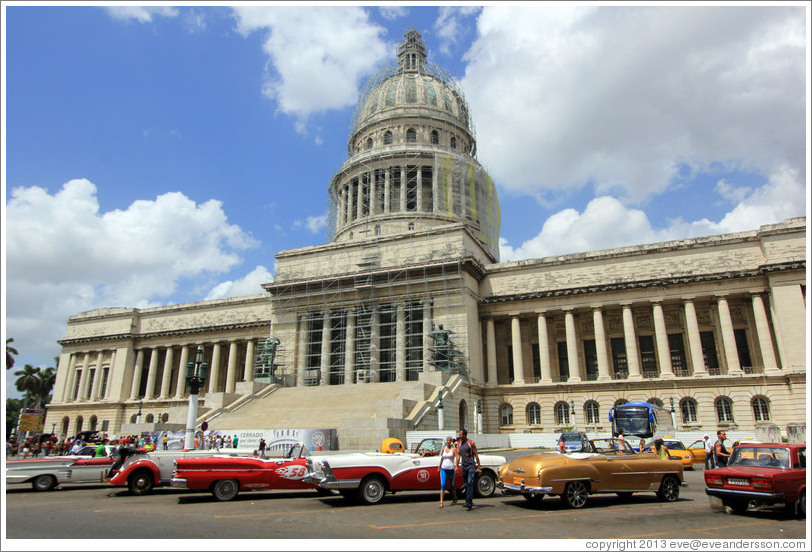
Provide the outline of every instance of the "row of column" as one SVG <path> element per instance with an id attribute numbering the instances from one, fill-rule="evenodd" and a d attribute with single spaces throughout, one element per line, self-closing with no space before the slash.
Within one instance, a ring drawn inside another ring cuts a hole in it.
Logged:
<path id="1" fill-rule="evenodd" d="M 407 325 L 406 304 L 400 303 L 396 305 L 395 332 L 395 377 L 397 382 L 406 381 L 407 361 Z M 357 383 L 355 376 L 356 366 L 357 337 L 358 329 L 355 311 L 351 309 L 346 312 L 345 334 L 343 346 L 344 355 L 343 362 L 344 384 Z M 331 311 L 327 310 L 321 313 L 323 321 L 321 340 L 319 385 L 328 385 L 331 367 L 332 323 Z M 376 308 L 371 312 L 369 356 L 369 366 L 360 368 L 369 370 L 371 381 L 377 381 L 380 368 L 380 314 Z M 425 299 L 422 303 L 422 364 L 424 370 L 428 370 L 429 334 L 431 330 L 431 301 Z M 299 330 L 299 355 L 297 385 L 304 386 L 308 368 L 305 358 L 308 334 L 306 323 L 301 323 Z"/>
<path id="2" fill-rule="evenodd" d="M 115 351 L 111 351 L 110 365 L 103 366 L 104 352 L 99 350 L 94 367 L 90 365 L 90 355 L 85 352 L 81 365 L 77 364 L 78 355 L 72 355 L 69 364 L 67 381 L 60 398 L 60 402 L 83 401 L 98 401 L 107 390 L 102 388 L 102 381 L 106 387 L 111 368 L 115 361 Z M 88 383 L 91 372 L 95 372 L 91 386 L 88 390 Z M 78 373 L 79 375 L 78 390 L 76 386 L 76 379 Z M 76 392 L 74 397 L 75 388 Z"/>
<path id="3" fill-rule="evenodd" d="M 776 372 L 778 367 L 773 349 L 771 332 L 764 303 L 760 294 L 752 294 L 751 299 L 756 330 L 765 372 Z M 719 319 L 723 353 L 730 375 L 742 374 L 728 302 L 726 296 L 717 296 L 716 300 Z M 693 375 L 699 377 L 708 376 L 704 360 L 694 299 L 685 299 L 683 303 L 690 356 L 693 366 Z M 673 370 L 666 323 L 661 302 L 653 302 L 652 309 L 657 356 L 661 378 L 675 378 Z M 622 304 L 622 318 L 629 379 L 636 380 L 642 379 L 633 315 L 630 304 Z M 598 381 L 611 380 L 607 341 L 603 318 L 603 306 L 593 306 L 592 313 L 596 345 L 598 372 Z M 581 382 L 574 313 L 572 309 L 564 309 L 567 355 L 570 367 L 570 372 L 567 382 Z M 547 313 L 537 312 L 541 383 L 552 383 L 551 359 L 547 325 Z M 511 316 L 511 335 L 514 376 L 514 384 L 524 384 L 525 374 L 522 351 L 521 322 L 518 314 Z M 497 383 L 496 337 L 494 319 L 486 319 L 486 339 L 488 382 Z"/>
<path id="4" fill-rule="evenodd" d="M 186 396 L 186 367 L 191 356 L 195 354 L 198 345 L 183 345 L 180 349 L 180 361 L 176 364 L 174 360 L 174 346 L 165 347 L 166 353 L 164 360 L 163 373 L 159 389 L 155 389 L 158 370 L 157 365 L 162 347 L 155 347 L 151 349 L 146 388 L 144 399 L 169 399 L 173 391 L 170 387 L 172 375 L 177 365 L 178 375 L 174 391 L 174 398 L 180 399 Z M 207 393 L 217 393 L 222 365 L 222 343 L 213 343 L 207 383 Z M 235 393 L 237 378 L 237 357 L 239 341 L 233 340 L 228 343 L 228 355 L 227 359 L 225 393 Z M 144 370 L 145 349 L 137 350 L 130 396 L 130 400 L 138 399 L 140 394 L 140 384 Z M 254 340 L 247 340 L 246 345 L 245 361 L 241 381 L 252 382 L 255 344 Z"/>
<path id="5" fill-rule="evenodd" d="M 392 193 L 391 171 L 400 169 L 400 178 L 398 202 L 399 212 L 407 212 L 407 166 L 391 168 L 374 170 L 362 174 L 346 183 L 339 191 L 338 226 L 342 227 L 350 221 L 363 218 L 364 214 L 364 204 L 369 203 L 369 216 L 373 216 L 390 213 Z M 416 166 L 416 210 L 421 211 L 424 203 L 423 178 L 423 166 Z M 439 198 L 439 183 L 435 171 L 432 171 L 432 198 Z M 380 207 L 377 197 L 379 193 L 380 179 L 377 175 L 381 170 L 384 174 L 383 183 L 383 212 Z M 439 202 L 432 201 L 433 211 L 439 211 Z"/>

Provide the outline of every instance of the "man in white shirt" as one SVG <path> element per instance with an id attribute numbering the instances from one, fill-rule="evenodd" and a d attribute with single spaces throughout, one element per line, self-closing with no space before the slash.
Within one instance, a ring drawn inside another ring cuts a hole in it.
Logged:
<path id="1" fill-rule="evenodd" d="M 713 449 L 713 445 L 714 443 L 710 441 L 708 435 L 704 435 L 704 442 L 703 442 L 705 453 L 705 469 L 712 469 L 715 467 Z"/>

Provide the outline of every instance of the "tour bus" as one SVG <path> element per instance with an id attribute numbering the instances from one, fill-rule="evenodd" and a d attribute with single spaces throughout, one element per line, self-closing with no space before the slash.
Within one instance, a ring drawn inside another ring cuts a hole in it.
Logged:
<path id="1" fill-rule="evenodd" d="M 610 408 L 609 419 L 612 429 L 612 434 L 615 438 L 622 432 L 625 439 L 629 440 L 634 437 L 648 439 L 674 434 L 674 425 L 671 411 L 658 405 L 643 402 L 629 402 Z"/>

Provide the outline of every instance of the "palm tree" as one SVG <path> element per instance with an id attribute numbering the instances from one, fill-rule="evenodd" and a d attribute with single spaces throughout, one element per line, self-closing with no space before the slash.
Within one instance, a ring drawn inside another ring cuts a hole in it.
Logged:
<path id="1" fill-rule="evenodd" d="M 50 402 L 50 398 L 56 379 L 56 367 L 47 367 L 40 370 L 40 376 L 39 374 L 40 384 L 39 396 L 42 400 L 42 404 L 46 404 Z M 55 359 L 55 364 L 58 364 L 58 356 Z"/>
<path id="2" fill-rule="evenodd" d="M 13 338 L 6 338 L 6 366 L 7 370 L 12 368 L 14 366 L 15 360 L 14 356 L 19 355 L 18 351 L 14 347 L 9 344 L 13 342 Z"/>
<path id="3" fill-rule="evenodd" d="M 18 391 L 26 393 L 26 403 L 33 397 L 38 399 L 42 385 L 40 368 L 36 368 L 27 363 L 22 369 L 15 372 L 14 375 L 19 377 L 18 378 L 15 383 L 15 385 Z"/>

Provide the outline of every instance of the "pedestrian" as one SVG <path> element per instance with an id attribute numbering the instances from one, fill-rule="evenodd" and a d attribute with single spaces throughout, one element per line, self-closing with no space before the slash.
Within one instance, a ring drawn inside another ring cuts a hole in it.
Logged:
<path id="1" fill-rule="evenodd" d="M 106 451 L 106 444 L 108 443 L 108 439 L 104 438 L 102 442 L 97 445 L 95 452 L 94 457 L 105 457 L 107 456 Z"/>
<path id="2" fill-rule="evenodd" d="M 265 441 L 264 438 L 261 438 L 259 444 L 259 450 L 260 458 L 264 459 L 266 458 L 265 453 L 266 448 L 267 446 Z"/>
<path id="3" fill-rule="evenodd" d="M 441 485 L 440 494 L 440 501 L 439 508 L 443 508 L 444 497 L 447 484 L 450 482 L 450 491 L 452 495 L 452 505 L 457 503 L 457 494 L 455 484 L 455 469 L 458 452 L 458 448 L 454 445 L 452 436 L 448 436 L 440 456 L 440 463 L 438 467 Z"/>
<path id="4" fill-rule="evenodd" d="M 466 492 L 465 503 L 466 509 L 470 511 L 473 507 L 473 498 L 476 475 L 481 472 L 480 461 L 475 443 L 467 438 L 467 430 L 463 428 L 459 430 L 458 445 L 458 454 L 456 460 L 456 466 L 459 466 L 462 472 L 463 479 L 463 483 L 466 487 Z"/>
<path id="5" fill-rule="evenodd" d="M 639 451 L 640 453 L 644 452 L 646 447 L 645 443 L 645 439 L 641 438 L 639 444 Z"/>
<path id="6" fill-rule="evenodd" d="M 716 467 L 722 467 L 726 466 L 730 454 L 724 445 L 724 442 L 726 438 L 726 432 L 723 430 L 717 430 L 717 436 L 718 438 L 714 445 L 714 462 Z"/>
<path id="7" fill-rule="evenodd" d="M 168 437 L 165 433 L 162 439 L 163 446 L 163 450 L 168 450 Z"/>
<path id="8" fill-rule="evenodd" d="M 704 465 L 706 470 L 715 468 L 714 455 L 714 450 L 713 443 L 709 439 L 709 435 L 705 434 L 703 438 L 703 444 L 705 452 L 705 460 Z"/>
<path id="9" fill-rule="evenodd" d="M 660 459 L 665 460 L 670 459 L 669 455 L 668 450 L 665 446 L 662 438 L 659 438 L 654 441 L 654 445 L 655 453 Z"/>
<path id="10" fill-rule="evenodd" d="M 238 448 L 238 436 L 235 434 L 233 438 L 233 447 L 231 447 L 235 449 Z"/>

